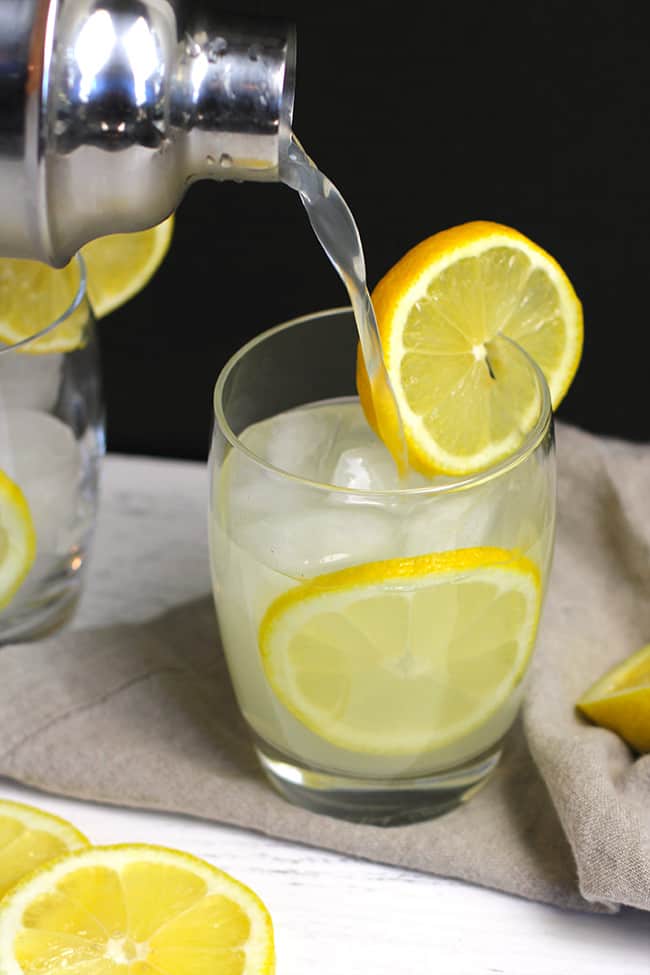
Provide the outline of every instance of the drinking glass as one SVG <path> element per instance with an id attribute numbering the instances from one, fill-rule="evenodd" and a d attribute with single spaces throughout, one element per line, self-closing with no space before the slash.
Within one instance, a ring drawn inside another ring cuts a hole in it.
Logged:
<path id="1" fill-rule="evenodd" d="M 295 319 L 259 335 L 233 356 L 219 375 L 214 396 L 215 421 L 210 456 L 210 545 L 213 588 L 222 641 L 237 699 L 264 773 L 282 796 L 308 809 L 354 821 L 388 825 L 432 818 L 471 796 L 495 768 L 523 698 L 552 556 L 555 522 L 555 455 L 551 402 L 544 375 L 522 349 L 521 369 L 531 384 L 524 393 L 538 405 L 512 453 L 490 468 L 472 476 L 427 478 L 414 472 L 401 481 L 388 453 L 367 424 L 355 393 L 356 330 L 350 308 L 339 308 Z"/>
<path id="2" fill-rule="evenodd" d="M 30 535 L 29 553 L 20 555 L 24 567 L 6 592 L 0 610 L 0 644 L 34 639 L 51 633 L 70 620 L 81 594 L 96 517 L 100 460 L 104 452 L 104 411 L 94 319 L 86 290 L 86 276 L 82 258 L 78 256 L 63 273 L 43 275 L 43 305 L 56 315 L 45 327 L 36 321 L 33 335 L 12 345 L 0 345 L 0 573 L 7 569 L 7 546 L 18 545 L 17 536 Z"/>

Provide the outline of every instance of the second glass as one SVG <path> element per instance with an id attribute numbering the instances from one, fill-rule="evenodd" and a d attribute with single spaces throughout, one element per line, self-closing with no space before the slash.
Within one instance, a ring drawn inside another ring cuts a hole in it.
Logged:
<path id="1" fill-rule="evenodd" d="M 0 644 L 33 639 L 52 633 L 71 618 L 81 593 L 89 548 L 95 527 L 100 460 L 104 452 L 104 409 L 94 319 L 87 295 L 85 269 L 80 256 L 60 272 L 34 270 L 30 280 L 17 279 L 13 312 L 29 336 L 11 345 L 0 345 Z M 50 318 L 45 327 L 31 320 L 31 308 L 50 309 Z"/>
<path id="2" fill-rule="evenodd" d="M 266 776 L 286 798 L 309 809 L 355 821 L 389 825 L 431 818 L 471 796 L 495 767 L 522 700 L 551 561 L 555 522 L 555 466 L 552 413 L 547 385 L 539 368 L 521 351 L 539 402 L 539 415 L 516 452 L 488 470 L 470 477 L 426 479 L 414 472 L 402 483 L 388 453 L 367 424 L 355 393 L 356 330 L 351 310 L 344 308 L 295 319 L 256 338 L 235 355 L 221 372 L 215 391 L 215 425 L 211 454 L 210 535 L 213 584 L 223 644 L 238 701 Z"/>

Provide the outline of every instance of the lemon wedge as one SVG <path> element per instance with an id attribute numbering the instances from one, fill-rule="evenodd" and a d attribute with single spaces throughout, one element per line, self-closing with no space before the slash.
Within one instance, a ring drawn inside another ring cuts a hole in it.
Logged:
<path id="1" fill-rule="evenodd" d="M 9 604 L 24 581 L 31 568 L 36 556 L 36 535 L 29 507 L 23 492 L 4 472 L 0 470 L 0 610 Z"/>
<path id="2" fill-rule="evenodd" d="M 102 318 L 129 300 L 145 286 L 160 266 L 169 248 L 173 234 L 174 220 L 173 214 L 160 224 L 144 231 L 106 236 L 89 243 L 80 250 L 86 265 L 88 298 L 96 318 Z M 0 342 L 11 345 L 29 338 L 51 325 L 71 308 L 78 291 L 80 274 L 78 263 L 74 260 L 61 270 L 42 263 L 19 259 L 1 258 L 0 263 Z M 24 346 L 20 351 L 32 354 L 62 353 L 71 351 L 84 344 L 89 318 L 87 305 L 83 301 L 63 322 Z"/>
<path id="3" fill-rule="evenodd" d="M 204 861 L 183 852 L 144 844 L 130 844 L 121 846 L 97 847 L 67 855 L 42 867 L 13 888 L 0 903 L 0 974 L 5 975 L 41 975 L 64 972 L 106 975 L 270 975 L 274 972 L 275 960 L 272 923 L 268 911 L 256 894 L 238 881 Z"/>
<path id="4" fill-rule="evenodd" d="M 530 365 L 512 342 L 522 347 L 544 372 L 555 409 L 568 390 L 580 362 L 583 342 L 582 306 L 567 275 L 554 258 L 518 231 L 497 223 L 475 221 L 437 233 L 408 251 L 384 276 L 372 293 L 385 359 L 402 420 L 411 465 L 425 473 L 468 474 L 484 469 L 512 453 L 535 423 L 541 411 Z M 366 417 L 376 431 L 384 428 L 374 410 L 382 405 L 374 403 L 360 350 L 357 365 L 357 386 Z M 397 446 L 387 443 L 394 455 Z"/>
<path id="5" fill-rule="evenodd" d="M 496 713 L 521 680 L 532 651 L 540 610 L 540 581 L 536 566 L 520 553 L 494 548 L 476 548 L 364 564 L 317 577 L 284 593 L 270 605 L 260 625 L 259 642 L 265 674 L 278 699 L 306 727 L 333 745 L 355 752 L 395 755 L 413 753 L 444 746 L 464 737 Z"/>
<path id="6" fill-rule="evenodd" d="M 56 816 L 29 805 L 0 799 L 0 898 L 25 875 L 46 862 L 66 853 L 87 847 L 89 842 L 72 824 Z"/>
<path id="7" fill-rule="evenodd" d="M 585 693 L 577 703 L 578 710 L 593 723 L 615 732 L 634 749 L 640 753 L 650 752 L 650 643 L 611 669 Z"/>

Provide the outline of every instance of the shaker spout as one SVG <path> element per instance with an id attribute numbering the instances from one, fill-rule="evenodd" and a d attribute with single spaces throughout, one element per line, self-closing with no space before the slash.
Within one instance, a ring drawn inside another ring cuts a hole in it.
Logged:
<path id="1" fill-rule="evenodd" d="M 29 258 L 63 267 L 86 241 L 108 234 L 140 230 L 158 223 L 176 209 L 189 185 L 200 179 L 276 181 L 290 142 L 295 83 L 295 29 L 283 20 L 220 16 L 206 0 L 45 0 L 0 0 L 0 255 Z"/>

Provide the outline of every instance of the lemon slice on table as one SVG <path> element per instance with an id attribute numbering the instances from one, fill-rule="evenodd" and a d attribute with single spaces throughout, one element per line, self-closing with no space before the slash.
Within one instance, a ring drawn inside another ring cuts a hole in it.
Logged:
<path id="1" fill-rule="evenodd" d="M 0 799 L 0 898 L 24 876 L 44 863 L 63 854 L 88 847 L 88 840 L 72 824 L 54 815 L 32 806 Z"/>
<path id="2" fill-rule="evenodd" d="M 29 507 L 23 492 L 4 472 L 0 470 L 0 610 L 9 604 L 24 581 L 36 557 L 36 535 Z"/>
<path id="3" fill-rule="evenodd" d="M 102 318 L 130 299 L 146 285 L 161 264 L 169 248 L 173 233 L 174 219 L 173 215 L 160 224 L 144 231 L 107 236 L 91 242 L 80 249 L 86 265 L 88 297 L 96 318 Z M 40 262 L 1 258 L 0 263 L 0 342 L 10 345 L 24 340 L 46 328 L 66 313 L 72 304 L 79 287 L 79 270 L 76 262 L 72 260 L 64 269 L 56 269 Z M 88 315 L 83 303 L 64 322 L 23 347 L 22 352 L 36 354 L 69 352 L 83 344 Z"/>
<path id="4" fill-rule="evenodd" d="M 283 705 L 310 730 L 332 744 L 350 751 L 401 755 L 449 744 L 475 729 L 498 710 L 521 679 L 533 647 L 540 609 L 540 579 L 535 565 L 519 553 L 495 548 L 477 548 L 364 564 L 317 577 L 286 592 L 271 604 L 260 625 L 259 642 L 266 677 Z"/>
<path id="5" fill-rule="evenodd" d="M 62 971 L 94 975 L 272 975 L 275 959 L 272 923 L 265 905 L 250 889 L 208 863 L 183 852 L 148 845 L 130 844 L 121 846 L 96 847 L 58 859 L 31 874 L 0 902 L 0 975 L 40 975 Z"/>
<path id="6" fill-rule="evenodd" d="M 650 643 L 611 669 L 597 682 L 593 685 L 577 703 L 578 710 L 597 725 L 615 732 L 634 749 L 640 753 L 650 753 Z"/>
<path id="7" fill-rule="evenodd" d="M 548 383 L 554 409 L 564 397 L 579 366 L 583 340 L 582 306 L 563 268 L 548 253 L 513 228 L 480 220 L 437 233 L 408 251 L 379 282 L 371 295 L 382 339 L 384 357 L 400 410 L 411 464 L 425 473 L 468 474 L 484 469 L 513 452 L 537 420 L 540 405 L 528 365 L 509 339 L 520 345 L 541 368 Z M 357 371 L 358 391 L 366 416 L 375 430 L 379 429 L 363 359 L 359 351 Z"/>

